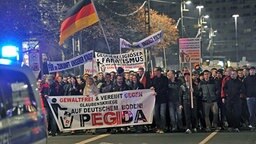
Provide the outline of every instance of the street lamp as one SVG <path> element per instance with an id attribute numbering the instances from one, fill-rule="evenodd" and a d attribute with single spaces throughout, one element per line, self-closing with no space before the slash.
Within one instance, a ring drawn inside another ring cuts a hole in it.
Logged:
<path id="1" fill-rule="evenodd" d="M 186 9 L 186 5 L 192 4 L 191 3 L 191 1 L 189 0 L 181 0 L 180 11 L 181 9 L 181 39 L 183 37 L 184 25 L 184 16 L 183 12 L 188 11 L 190 10 Z"/>
<path id="2" fill-rule="evenodd" d="M 199 18 L 201 16 L 201 12 L 204 7 L 203 5 L 200 5 L 195 7 L 199 10 Z"/>
<path id="3" fill-rule="evenodd" d="M 238 38 L 237 40 L 238 36 L 237 23 L 237 18 L 240 16 L 237 14 L 232 15 L 233 19 L 234 17 L 235 23 L 235 38 L 236 52 L 236 57 L 237 65 L 239 61 L 238 52 Z"/>
<path id="4" fill-rule="evenodd" d="M 196 10 L 197 8 L 199 12 L 198 22 L 198 24 L 200 35 L 201 39 L 202 38 L 203 28 L 203 24 L 206 24 L 205 18 L 206 19 L 210 18 L 209 17 L 209 15 L 202 16 L 202 9 L 205 7 L 203 5 L 200 5 L 196 6 Z"/>

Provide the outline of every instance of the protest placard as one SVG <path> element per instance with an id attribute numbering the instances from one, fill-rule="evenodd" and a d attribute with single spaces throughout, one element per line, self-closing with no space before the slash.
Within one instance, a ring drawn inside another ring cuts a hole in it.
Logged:
<path id="1" fill-rule="evenodd" d="M 117 54 L 112 54 L 114 55 L 104 53 L 96 52 L 95 53 L 96 62 L 98 66 L 100 72 L 109 72 L 116 71 L 116 68 L 119 67 L 123 67 L 125 71 L 136 71 L 139 69 L 137 68 L 143 67 L 145 70 L 145 65 L 144 50 L 142 49 L 137 49 L 127 53 Z"/>

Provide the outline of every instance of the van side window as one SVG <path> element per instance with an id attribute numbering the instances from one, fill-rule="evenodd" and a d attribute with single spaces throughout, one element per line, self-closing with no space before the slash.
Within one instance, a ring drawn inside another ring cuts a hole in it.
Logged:
<path id="1" fill-rule="evenodd" d="M 27 78 L 24 74 L 17 71 L 6 70 L 4 71 L 0 71 L 0 77 L 1 75 L 0 82 L 0 93 L 2 97 L 0 97 L 4 100 L 3 104 L 6 110 L 6 115 L 9 117 L 20 115 L 24 113 L 29 113 L 36 112 L 37 110 L 36 101 L 30 84 Z M 1 105 L 1 98 L 0 100 L 0 107 Z"/>

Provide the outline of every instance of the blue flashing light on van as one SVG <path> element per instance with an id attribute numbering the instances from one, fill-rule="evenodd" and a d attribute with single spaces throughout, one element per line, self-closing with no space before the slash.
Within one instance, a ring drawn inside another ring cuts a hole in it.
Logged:
<path id="1" fill-rule="evenodd" d="M 42 109 L 37 85 L 36 80 L 32 71 L 28 66 L 21 64 L 21 52 L 19 46 L 10 44 L 4 45 L 0 42 L 0 107 L 0 143 L 3 144 L 10 144 L 8 143 L 17 144 L 41 143 L 43 144 L 47 142 L 47 134 L 45 116 Z"/>
<path id="2" fill-rule="evenodd" d="M 2 57 L 11 58 L 15 57 L 18 58 L 18 56 L 19 48 L 13 45 L 6 45 L 8 46 L 3 46 L 1 50 L 2 52 L 1 51 Z"/>
<path id="3" fill-rule="evenodd" d="M 5 45 L 7 46 L 2 46 L 0 50 L 0 64 L 9 65 L 10 65 L 17 62 L 18 60 L 19 62 L 19 48 L 17 46 L 11 45 Z"/>

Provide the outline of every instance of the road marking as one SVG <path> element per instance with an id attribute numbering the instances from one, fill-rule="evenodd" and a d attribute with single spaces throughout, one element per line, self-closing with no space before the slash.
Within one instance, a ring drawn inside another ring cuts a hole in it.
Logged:
<path id="1" fill-rule="evenodd" d="M 205 144 L 215 136 L 219 131 L 220 130 L 217 130 L 213 132 L 209 135 L 203 140 L 198 144 Z"/>
<path id="2" fill-rule="evenodd" d="M 98 144 L 112 144 L 114 143 L 102 142 L 100 143 Z"/>
<path id="3" fill-rule="evenodd" d="M 75 144 L 85 144 L 89 143 L 93 141 L 96 141 L 97 140 L 108 136 L 112 134 L 102 134 L 97 136 L 96 136 L 85 140 L 77 143 Z"/>

